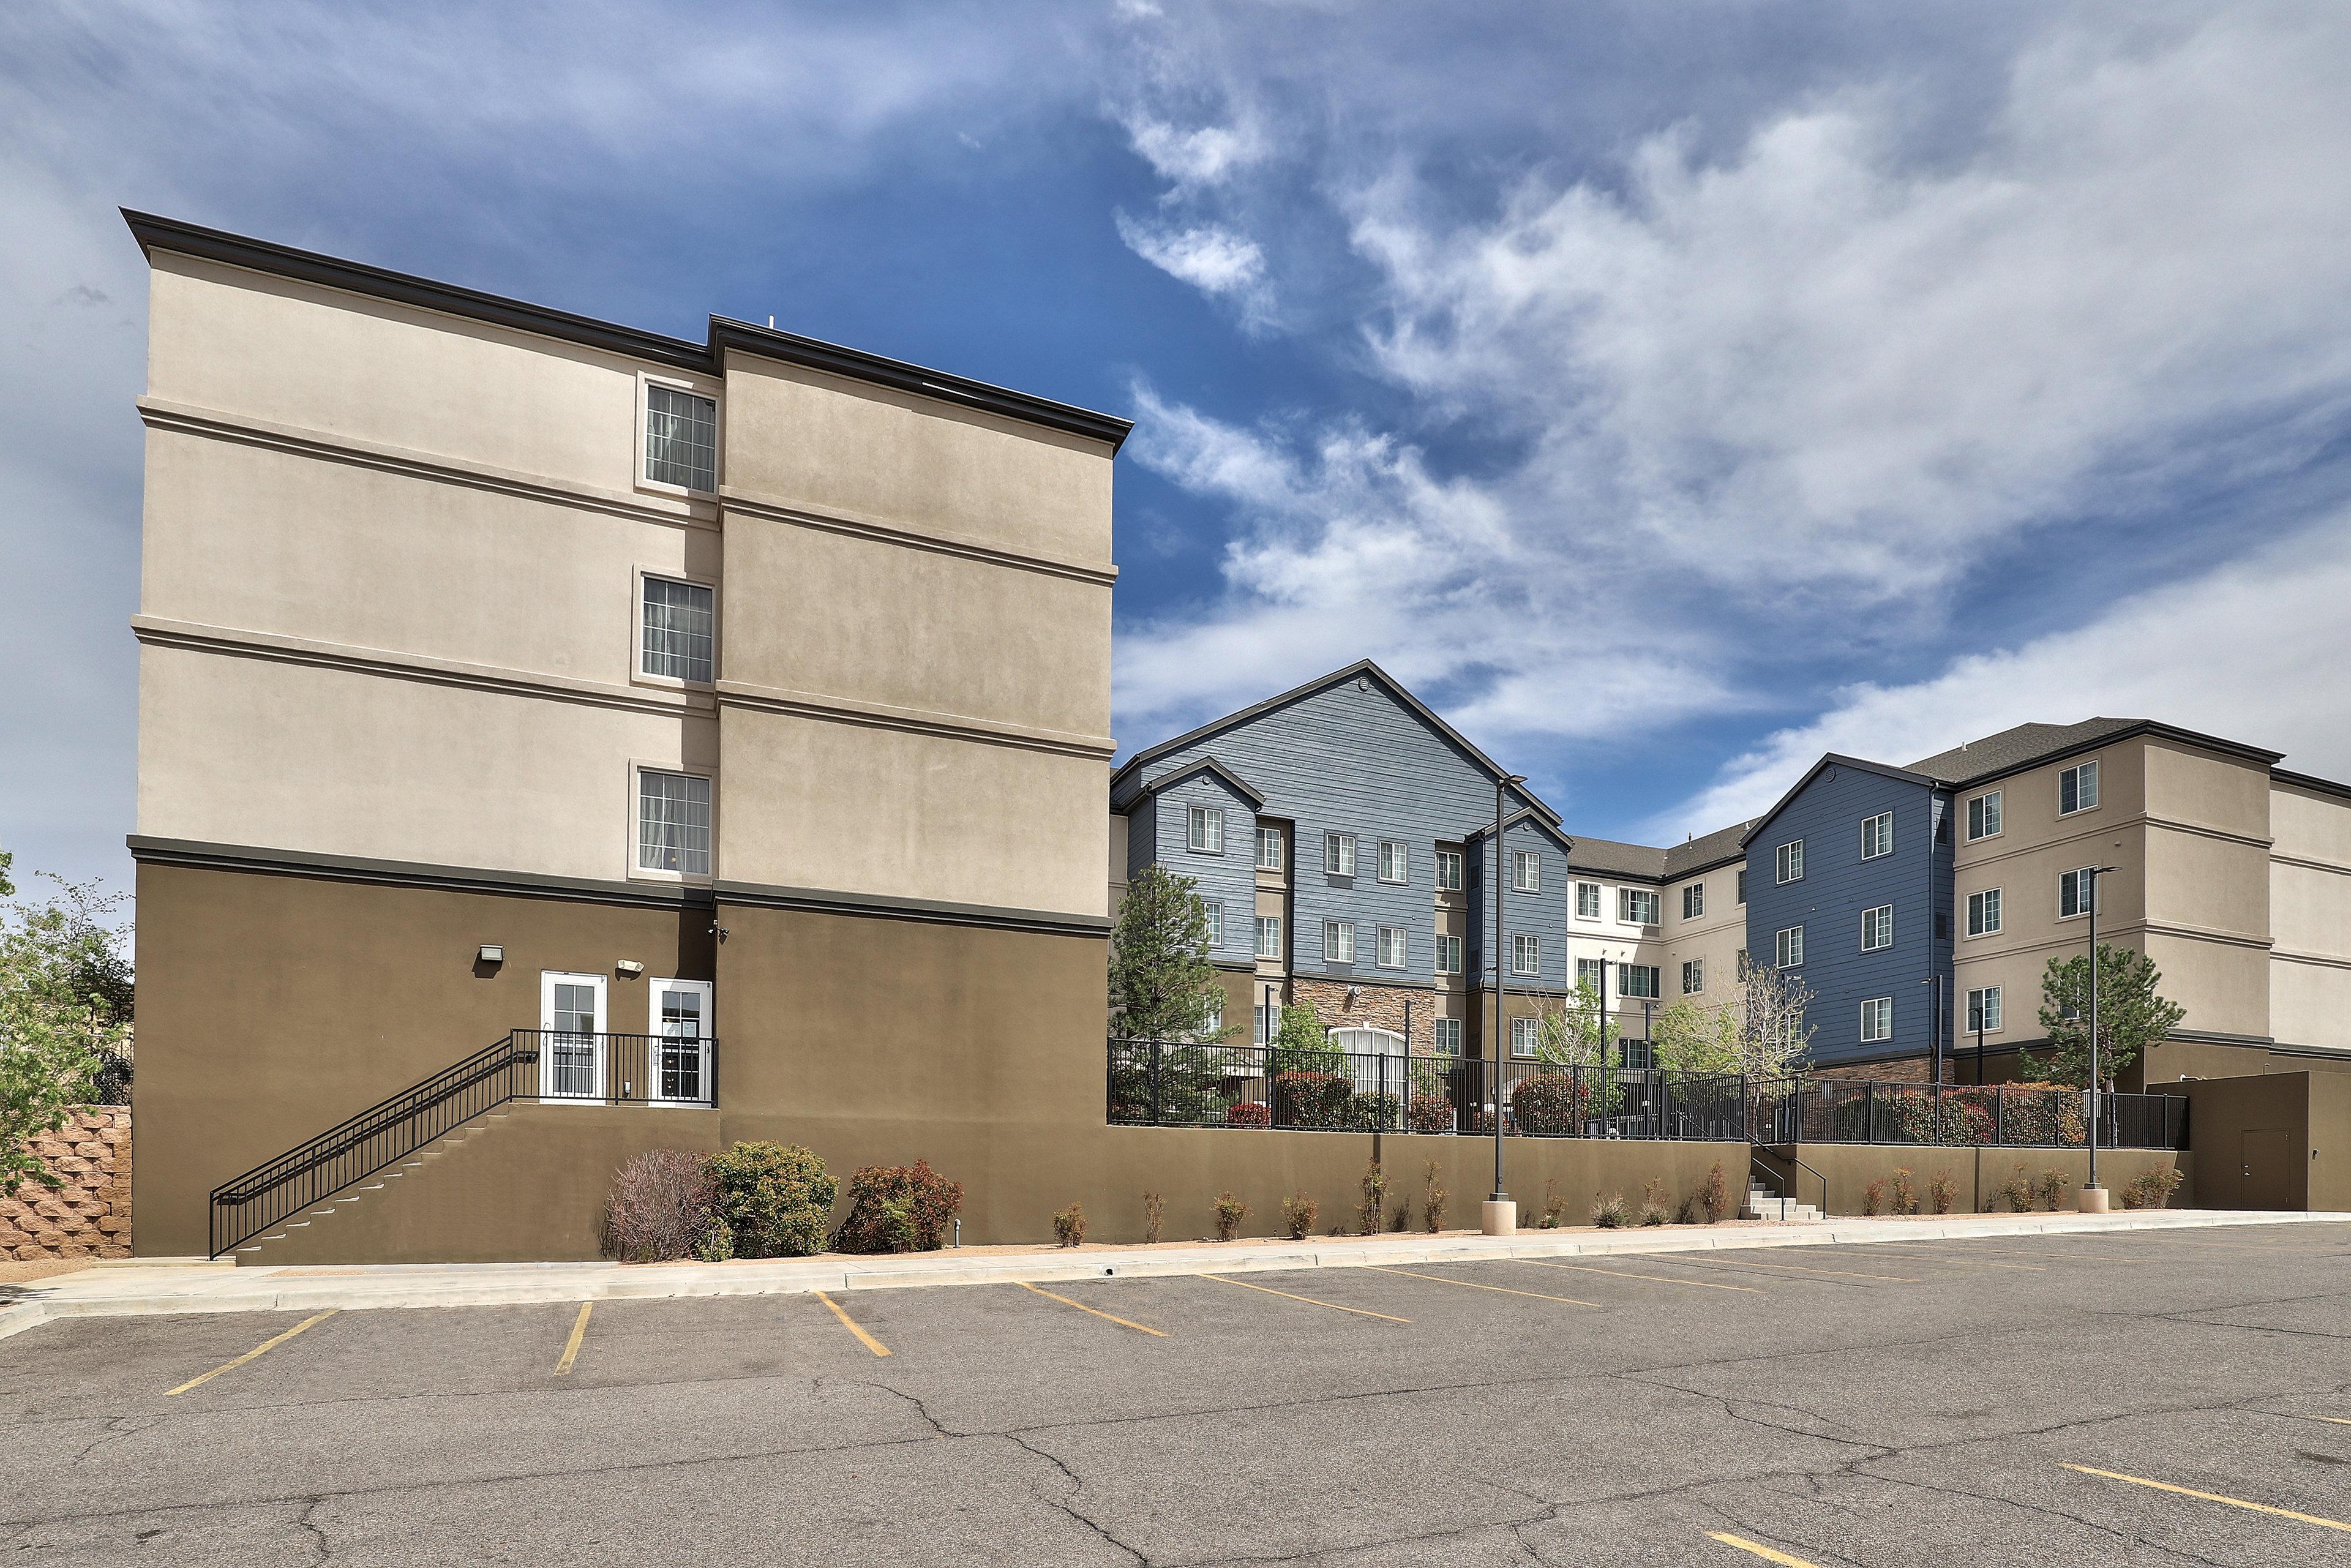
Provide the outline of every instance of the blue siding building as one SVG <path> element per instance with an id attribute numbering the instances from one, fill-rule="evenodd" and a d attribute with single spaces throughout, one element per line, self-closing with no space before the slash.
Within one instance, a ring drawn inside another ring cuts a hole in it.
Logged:
<path id="1" fill-rule="evenodd" d="M 1746 833 L 1748 951 L 1755 962 L 1775 965 L 1810 988 L 1811 1061 L 1826 1071 L 1842 1062 L 1928 1057 L 1952 1045 L 1938 1019 L 1949 1019 L 1952 966 L 1952 844 L 1948 789 L 1932 777 L 1834 753 L 1825 757 Z"/>

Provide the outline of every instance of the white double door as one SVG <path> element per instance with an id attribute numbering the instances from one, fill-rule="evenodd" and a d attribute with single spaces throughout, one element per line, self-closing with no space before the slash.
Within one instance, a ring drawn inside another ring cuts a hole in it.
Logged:
<path id="1" fill-rule="evenodd" d="M 632 1100 L 642 1073 L 642 1098 L 652 1103 L 707 1103 L 711 1101 L 712 984 L 702 980 L 658 979 L 648 982 L 649 1029 L 643 1036 L 614 1035 L 608 1029 L 609 980 L 602 975 L 549 971 L 542 974 L 541 1097 L 559 1100 L 603 1101 L 614 1097 L 611 1086 L 616 1072 L 631 1092 L 619 1096 Z"/>

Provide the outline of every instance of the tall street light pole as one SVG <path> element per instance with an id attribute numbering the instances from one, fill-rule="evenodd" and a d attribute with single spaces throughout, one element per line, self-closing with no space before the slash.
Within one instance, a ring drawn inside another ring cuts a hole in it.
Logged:
<path id="1" fill-rule="evenodd" d="M 2108 1211 L 2108 1196 L 2097 1182 L 2097 1154 L 2099 1139 L 2100 1059 L 2098 1024 L 2099 972 L 2099 947 L 2097 936 L 2098 878 L 2117 869 L 2109 865 L 2086 868 L 2089 965 L 2088 1029 L 2089 1036 L 2088 1181 L 2080 1193 L 2080 1211 L 2087 1213 L 2103 1213 Z"/>
<path id="2" fill-rule="evenodd" d="M 1507 788 L 1525 782 L 1525 776 L 1510 776 L 1498 780 L 1494 839 L 1494 925 L 1495 1025 L 1489 1051 L 1494 1149 L 1494 1175 L 1492 1194 L 1483 1206 L 1482 1230 L 1486 1235 L 1514 1235 L 1516 1207 L 1504 1186 L 1503 1102 L 1503 1040 L 1508 1030 L 1505 972 L 1505 888 L 1507 874 L 1504 833 Z"/>

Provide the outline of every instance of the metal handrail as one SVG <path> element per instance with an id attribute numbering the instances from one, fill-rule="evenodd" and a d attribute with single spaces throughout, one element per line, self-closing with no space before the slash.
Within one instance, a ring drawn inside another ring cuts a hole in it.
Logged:
<path id="1" fill-rule="evenodd" d="M 1750 1175 L 1759 1171 L 1771 1179 L 1775 1197 L 1782 1208 L 1781 1220 L 1786 1222 L 1788 1199 L 1785 1182 L 1777 1172 L 1763 1162 L 1760 1156 L 1750 1155 Z"/>
<path id="2" fill-rule="evenodd" d="M 300 1210 L 385 1169 L 454 1129 L 513 1100 L 538 1097 L 572 1102 L 716 1107 L 717 1041 L 706 1037 L 584 1033 L 531 1029 L 511 1030 L 499 1040 L 212 1189 L 209 1207 L 212 1257 L 221 1257 Z M 540 1071 L 543 1041 L 557 1047 L 590 1040 L 595 1066 L 592 1094 L 549 1091 Z M 664 1095 L 653 1092 L 666 1066 L 659 1051 L 680 1046 L 691 1048 L 691 1066 L 678 1064 L 671 1074 L 680 1091 Z M 642 1076 L 623 1079 L 619 1094 L 611 1092 L 612 1059 L 624 1051 L 642 1053 Z"/>

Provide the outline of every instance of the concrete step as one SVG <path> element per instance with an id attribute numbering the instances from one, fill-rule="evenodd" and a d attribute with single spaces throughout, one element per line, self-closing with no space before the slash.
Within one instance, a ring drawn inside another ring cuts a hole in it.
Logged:
<path id="1" fill-rule="evenodd" d="M 232 1258 L 240 1266 L 270 1265 L 300 1261 L 300 1234 L 317 1225 L 325 1225 L 337 1212 L 360 1203 L 368 1193 L 383 1192 L 390 1182 L 430 1170 L 445 1155 L 505 1125 L 508 1118 L 505 1113 L 491 1113 L 454 1128 L 396 1166 L 379 1172 L 339 1192 L 294 1220 L 282 1222 L 279 1228 L 236 1248 Z"/>

